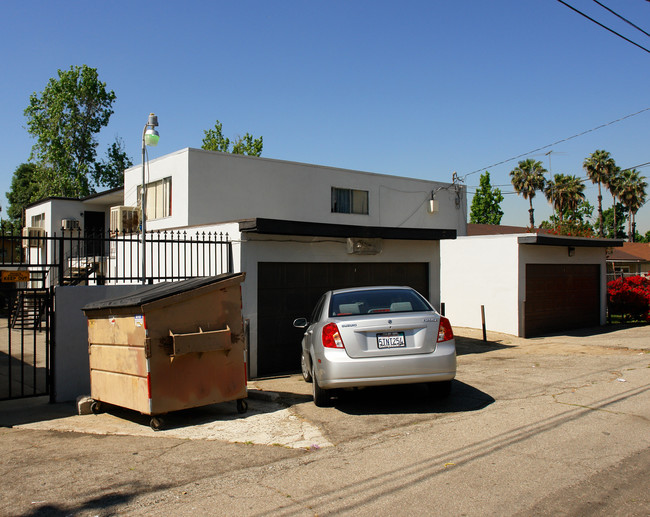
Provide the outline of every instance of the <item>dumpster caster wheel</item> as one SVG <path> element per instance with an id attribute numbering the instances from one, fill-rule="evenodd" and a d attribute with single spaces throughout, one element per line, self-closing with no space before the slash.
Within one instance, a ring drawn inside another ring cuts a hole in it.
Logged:
<path id="1" fill-rule="evenodd" d="M 93 401 L 90 406 L 90 409 L 93 414 L 100 414 L 102 411 L 102 405 L 100 401 Z"/>
<path id="2" fill-rule="evenodd" d="M 246 400 L 244 399 L 239 399 L 235 402 L 237 402 L 237 410 L 239 414 L 243 414 L 247 412 L 248 408 L 248 404 Z"/>
<path id="3" fill-rule="evenodd" d="M 158 417 L 152 417 L 150 421 L 150 426 L 154 431 L 158 431 L 162 429 L 164 424 L 164 422 L 162 418 Z"/>

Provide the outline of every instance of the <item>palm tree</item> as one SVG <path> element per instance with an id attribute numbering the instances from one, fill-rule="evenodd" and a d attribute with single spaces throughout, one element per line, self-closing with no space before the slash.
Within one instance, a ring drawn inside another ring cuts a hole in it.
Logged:
<path id="1" fill-rule="evenodd" d="M 646 198 L 646 190 L 647 184 L 644 177 L 635 169 L 628 169 L 621 172 L 621 188 L 619 196 L 622 203 L 628 210 L 628 240 L 634 243 L 635 219 L 635 213 L 645 204 Z"/>
<path id="2" fill-rule="evenodd" d="M 605 183 L 606 186 L 612 195 L 613 199 L 613 204 L 614 232 L 613 238 L 617 238 L 617 227 L 618 229 L 617 220 L 616 207 L 617 201 L 621 192 L 622 185 L 621 184 L 621 168 L 617 166 L 612 171 L 609 177 Z"/>
<path id="3" fill-rule="evenodd" d="M 527 159 L 519 162 L 517 167 L 510 172 L 511 181 L 517 193 L 523 195 L 524 199 L 528 199 L 530 204 L 529 215 L 530 213 L 530 223 L 532 229 L 534 226 L 534 211 L 532 201 L 535 196 L 536 191 L 543 191 L 545 183 L 544 175 L 547 171 L 543 167 L 541 162 L 531 159 Z"/>
<path id="4" fill-rule="evenodd" d="M 610 153 L 604 150 L 596 150 L 584 161 L 583 166 L 589 178 L 594 183 L 598 183 L 598 206 L 599 228 L 599 236 L 604 237 L 603 226 L 602 200 L 601 187 L 602 182 L 607 184 L 608 179 L 616 167 L 614 160 L 611 158 Z"/>
<path id="5" fill-rule="evenodd" d="M 555 209 L 558 214 L 559 222 L 562 223 L 564 215 L 576 210 L 585 197 L 584 193 L 585 185 L 578 177 L 573 175 L 555 174 L 553 180 L 548 181 L 544 189 L 545 196 Z"/>

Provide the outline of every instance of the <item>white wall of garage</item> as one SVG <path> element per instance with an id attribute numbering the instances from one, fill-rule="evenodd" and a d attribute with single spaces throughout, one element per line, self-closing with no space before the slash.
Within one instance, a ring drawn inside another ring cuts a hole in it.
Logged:
<path id="1" fill-rule="evenodd" d="M 601 324 L 606 323 L 606 304 L 605 247 L 575 247 L 575 254 L 569 257 L 568 246 L 548 246 L 524 244 L 520 240 L 531 238 L 531 234 L 473 236 L 441 241 L 440 246 L 441 274 L 441 300 L 445 305 L 445 311 L 453 326 L 476 328 L 482 328 L 481 306 L 484 306 L 487 330 L 522 336 L 526 285 L 526 264 L 600 264 L 602 273 L 601 287 L 600 314 Z"/>

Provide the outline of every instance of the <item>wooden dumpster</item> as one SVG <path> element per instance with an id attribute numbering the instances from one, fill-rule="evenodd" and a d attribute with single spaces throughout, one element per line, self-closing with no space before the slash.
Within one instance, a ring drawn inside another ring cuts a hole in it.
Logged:
<path id="1" fill-rule="evenodd" d="M 98 413 L 102 402 L 124 407 L 151 416 L 151 427 L 158 430 L 162 425 L 161 415 L 172 411 L 235 400 L 239 412 L 246 411 L 247 377 L 245 358 L 245 336 L 242 317 L 241 284 L 246 276 L 243 272 L 144 286 L 123 297 L 103 300 L 86 305 L 83 310 L 88 319 L 89 352 L 92 410 Z"/>

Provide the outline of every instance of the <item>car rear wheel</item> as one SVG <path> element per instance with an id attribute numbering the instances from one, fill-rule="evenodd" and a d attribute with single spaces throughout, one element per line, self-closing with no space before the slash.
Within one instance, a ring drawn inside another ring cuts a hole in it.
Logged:
<path id="1" fill-rule="evenodd" d="M 304 350 L 301 355 L 301 367 L 302 375 L 305 381 L 309 383 L 310 382 L 312 382 L 312 376 L 310 366 L 305 355 Z"/>
<path id="2" fill-rule="evenodd" d="M 318 381 L 314 368 L 312 366 L 312 373 L 311 371 L 312 381 L 312 387 L 314 404 L 318 407 L 325 407 L 329 406 L 331 399 L 329 391 L 321 388 Z"/>

